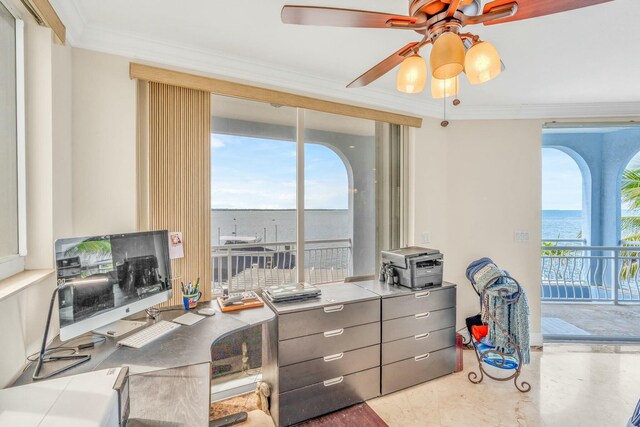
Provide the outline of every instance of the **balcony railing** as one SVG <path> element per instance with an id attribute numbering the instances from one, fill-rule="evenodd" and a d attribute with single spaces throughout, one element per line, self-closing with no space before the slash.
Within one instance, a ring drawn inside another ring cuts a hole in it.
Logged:
<path id="1" fill-rule="evenodd" d="M 606 302 L 640 302 L 640 246 L 620 246 L 610 247 L 588 246 L 563 246 L 543 244 L 541 258 L 541 296 L 543 301 Z"/>
<path id="2" fill-rule="evenodd" d="M 297 282 L 296 242 L 257 242 L 251 243 L 235 244 L 212 246 L 212 267 L 214 290 L 219 290 L 224 286 L 228 286 L 230 291 L 239 291 L 255 289 L 270 285 Z M 315 284 L 332 282 L 344 279 L 352 274 L 352 244 L 351 239 L 338 239 L 334 240 L 317 240 L 305 242 L 304 260 L 305 280 L 309 283 Z"/>

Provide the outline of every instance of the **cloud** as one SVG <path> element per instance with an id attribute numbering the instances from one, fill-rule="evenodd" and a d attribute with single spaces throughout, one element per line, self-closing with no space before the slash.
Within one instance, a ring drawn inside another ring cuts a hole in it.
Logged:
<path id="1" fill-rule="evenodd" d="M 211 145 L 212 149 L 217 149 L 225 147 L 225 143 L 220 139 L 212 135 L 211 138 Z"/>

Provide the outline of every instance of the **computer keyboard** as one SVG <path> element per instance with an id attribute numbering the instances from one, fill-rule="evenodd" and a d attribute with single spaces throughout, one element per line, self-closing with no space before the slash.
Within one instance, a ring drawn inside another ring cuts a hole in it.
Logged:
<path id="1" fill-rule="evenodd" d="M 130 347 L 138 349 L 155 340 L 180 327 L 180 325 L 172 322 L 161 320 L 150 326 L 119 341 L 117 345 Z"/>

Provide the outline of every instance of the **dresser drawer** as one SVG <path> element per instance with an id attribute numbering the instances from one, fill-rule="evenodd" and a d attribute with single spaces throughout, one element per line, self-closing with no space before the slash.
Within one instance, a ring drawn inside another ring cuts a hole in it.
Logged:
<path id="1" fill-rule="evenodd" d="M 387 342 L 410 337 L 417 335 L 455 326 L 455 308 L 435 311 L 429 311 L 405 317 L 382 322 L 382 342 Z"/>
<path id="2" fill-rule="evenodd" d="M 344 376 L 328 378 L 316 384 L 280 394 L 279 399 L 279 426 L 287 426 L 361 402 L 378 396 L 379 390 L 380 369 L 375 368 Z"/>
<path id="3" fill-rule="evenodd" d="M 334 378 L 373 368 L 379 365 L 380 355 L 380 345 L 376 345 L 360 349 L 334 354 L 328 354 L 321 358 L 286 366 L 281 368 L 279 374 L 280 381 L 279 385 L 281 393 L 323 381 L 328 378 Z"/>
<path id="4" fill-rule="evenodd" d="M 278 344 L 279 353 L 278 361 L 280 367 L 305 361 L 369 346 L 379 344 L 380 340 L 380 322 L 363 325 L 336 329 L 317 334 L 281 341 Z"/>
<path id="5" fill-rule="evenodd" d="M 278 329 L 279 340 L 284 340 L 318 333 L 326 331 L 371 323 L 380 321 L 380 303 L 378 299 L 375 300 L 346 304 L 337 304 L 316 309 L 280 315 L 278 319 Z"/>
<path id="6" fill-rule="evenodd" d="M 387 394 L 454 372 L 455 368 L 456 356 L 455 346 L 418 356 L 398 362 L 382 366 L 382 394 Z"/>
<path id="7" fill-rule="evenodd" d="M 382 344 L 382 364 L 387 364 L 414 357 L 415 356 L 439 350 L 448 347 L 455 346 L 455 328 L 454 327 L 431 332 L 422 333 L 411 337 L 402 339 Z"/>
<path id="8" fill-rule="evenodd" d="M 414 292 L 414 294 L 397 297 L 382 299 L 382 320 L 386 320 L 398 318 L 425 312 L 444 309 L 456 306 L 456 287 L 441 289 L 434 289 Z"/>

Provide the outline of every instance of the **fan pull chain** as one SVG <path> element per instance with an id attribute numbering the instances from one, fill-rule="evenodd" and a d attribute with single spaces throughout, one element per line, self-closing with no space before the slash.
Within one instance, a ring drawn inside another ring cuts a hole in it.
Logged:
<path id="1" fill-rule="evenodd" d="M 442 127 L 446 127 L 449 125 L 449 121 L 446 120 L 446 109 L 447 99 L 445 89 L 446 91 L 445 80 L 442 80 L 443 88 L 443 94 L 446 96 L 443 96 L 443 122 L 442 120 L 441 125 Z"/>

